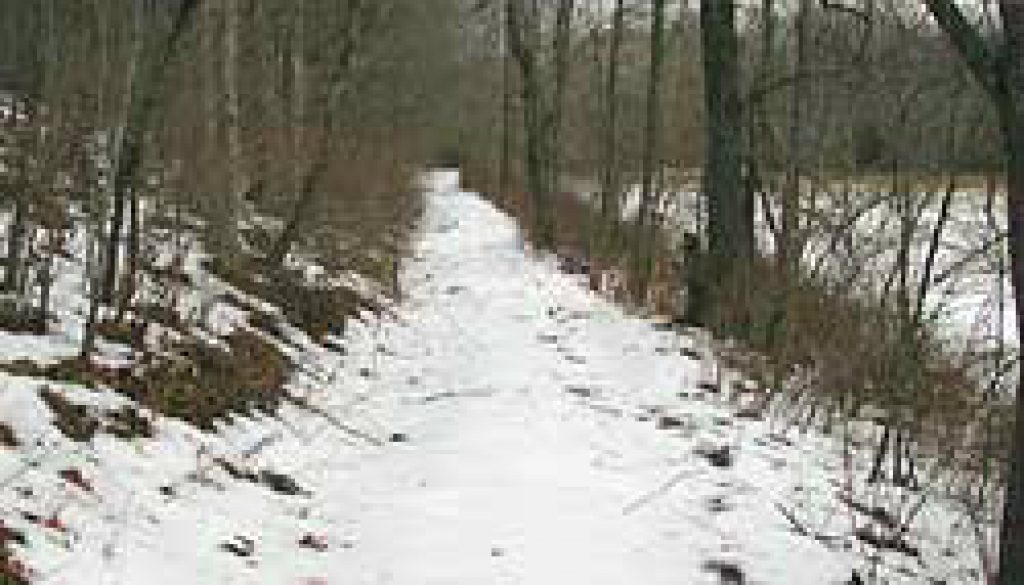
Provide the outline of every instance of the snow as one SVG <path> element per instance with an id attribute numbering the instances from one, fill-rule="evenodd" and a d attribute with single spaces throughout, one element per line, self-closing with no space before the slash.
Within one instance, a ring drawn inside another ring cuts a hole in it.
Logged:
<path id="1" fill-rule="evenodd" d="M 346 357 L 304 341 L 291 387 L 320 413 L 287 404 L 276 417 L 239 418 L 210 435 L 173 420 L 157 419 L 155 440 L 120 441 L 101 435 L 88 445 L 70 443 L 45 422 L 51 415 L 33 393 L 41 382 L 0 376 L 0 419 L 10 422 L 27 447 L 0 451 L 0 518 L 28 533 L 30 545 L 15 551 L 44 583 L 272 583 L 369 585 L 604 584 L 727 583 L 712 569 L 734 563 L 751 583 L 797 585 L 845 582 L 873 553 L 848 534 L 856 518 L 836 500 L 842 480 L 835 440 L 811 434 L 790 440 L 770 421 L 738 419 L 731 404 L 699 387 L 727 373 L 714 364 L 703 332 L 666 332 L 594 295 L 577 279 L 558 273 L 555 259 L 526 251 L 514 221 L 474 194 L 458 192 L 458 174 L 435 172 L 424 181 L 431 190 L 418 244 L 401 277 L 404 296 L 394 315 L 350 324 L 343 339 Z M 923 551 L 920 561 L 891 553 L 878 554 L 879 570 L 892 583 L 918 583 L 931 576 L 952 583 L 976 582 L 978 561 L 954 524 L 963 518 L 935 489 L 907 537 Z M 285 472 L 311 493 L 290 497 L 230 476 L 213 461 L 220 456 L 245 469 Z M 58 516 L 70 529 L 66 535 L 23 521 L 23 512 Z M 76 466 L 95 486 L 92 494 L 58 480 L 57 471 Z M 783 509 L 813 529 L 838 535 L 835 547 L 798 533 Z M 117 403 L 115 398 L 68 387 L 62 390 L 100 409 Z M 239 557 L 221 547 L 240 538 L 251 540 L 251 557 Z M 700 453 L 728 447 L 731 465 L 716 466 Z M 327 543 L 323 552 L 298 546 L 305 534 Z M 955 544 L 952 558 L 941 551 Z"/>

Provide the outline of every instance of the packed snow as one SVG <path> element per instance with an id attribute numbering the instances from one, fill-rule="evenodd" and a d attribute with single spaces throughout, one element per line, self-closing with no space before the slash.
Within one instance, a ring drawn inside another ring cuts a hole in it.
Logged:
<path id="1" fill-rule="evenodd" d="M 783 429 L 769 417 L 744 416 L 722 390 L 731 375 L 717 366 L 701 331 L 676 331 L 631 314 L 593 293 L 578 278 L 558 273 L 556 259 L 527 250 L 514 221 L 477 195 L 459 191 L 457 173 L 433 173 L 419 243 L 402 274 L 403 300 L 391 316 L 352 322 L 341 340 L 345 352 L 319 347 L 296 332 L 294 391 L 310 408 L 287 404 L 276 417 L 239 418 L 216 433 L 204 433 L 175 420 L 157 419 L 157 438 L 122 441 L 100 434 L 89 445 L 71 443 L 49 424 L 52 415 L 36 394 L 43 381 L 0 374 L 0 419 L 12 425 L 25 446 L 0 450 L 0 518 L 27 535 L 27 544 L 13 549 L 39 583 L 182 584 L 278 583 L 363 585 L 660 584 L 760 583 L 785 585 L 847 583 L 855 569 L 866 575 L 873 570 L 892 583 L 971 583 L 981 581 L 973 528 L 935 486 L 925 486 L 923 504 L 909 523 L 905 539 L 918 554 L 877 550 L 853 535 L 873 521 L 841 500 L 863 501 L 865 494 L 846 494 L 838 442 L 826 437 Z M 285 475 L 297 484 L 290 495 L 232 476 L 218 458 L 236 469 Z M 122 397 L 67 385 L 57 388 L 69 398 L 97 409 L 116 407 Z M 67 469 L 79 470 L 84 481 L 68 480 Z"/>

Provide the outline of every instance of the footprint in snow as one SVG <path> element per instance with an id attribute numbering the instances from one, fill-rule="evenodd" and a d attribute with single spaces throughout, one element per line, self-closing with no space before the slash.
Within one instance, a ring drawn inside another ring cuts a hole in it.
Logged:
<path id="1" fill-rule="evenodd" d="M 685 426 L 686 422 L 682 417 L 671 415 L 662 415 L 658 417 L 656 425 L 659 430 L 671 430 L 680 429 Z"/>
<path id="2" fill-rule="evenodd" d="M 567 393 L 584 398 L 590 398 L 594 396 L 594 391 L 590 388 L 582 386 L 571 386 L 564 389 Z"/>
<path id="3" fill-rule="evenodd" d="M 232 553 L 236 556 L 243 558 L 250 558 L 254 553 L 255 545 L 253 540 L 243 536 L 237 535 L 231 540 L 225 542 L 220 545 L 221 550 Z"/>
<path id="4" fill-rule="evenodd" d="M 746 581 L 743 571 L 735 564 L 731 562 L 714 560 L 704 563 L 704 569 L 709 572 L 717 574 L 720 585 L 745 585 Z"/>
<path id="5" fill-rule="evenodd" d="M 707 508 L 709 512 L 716 514 L 727 512 L 732 510 L 732 506 L 726 501 L 724 497 L 719 496 L 715 496 L 707 499 Z"/>
<path id="6" fill-rule="evenodd" d="M 730 445 L 722 445 L 720 446 L 704 446 L 697 448 L 694 452 L 705 459 L 712 466 L 718 468 L 728 468 L 732 466 L 734 462 L 734 456 Z"/>
<path id="7" fill-rule="evenodd" d="M 681 357 L 685 357 L 691 360 L 698 361 L 703 359 L 701 355 L 697 351 L 690 348 L 681 348 L 679 352 Z"/>

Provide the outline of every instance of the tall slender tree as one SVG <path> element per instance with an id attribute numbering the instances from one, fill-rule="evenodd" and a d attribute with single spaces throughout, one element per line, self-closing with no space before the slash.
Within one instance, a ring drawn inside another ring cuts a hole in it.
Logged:
<path id="1" fill-rule="evenodd" d="M 191 25 L 197 8 L 203 0 L 181 0 L 168 32 L 157 39 L 146 38 L 140 65 L 140 75 L 134 84 L 129 104 L 126 125 L 122 132 L 120 152 L 114 177 L 114 197 L 109 236 L 105 258 L 106 265 L 103 282 L 102 300 L 109 304 L 113 299 L 116 286 L 125 213 L 131 190 L 139 189 L 139 174 L 142 168 L 146 138 L 163 92 L 167 69 L 183 37 Z"/>
<path id="2" fill-rule="evenodd" d="M 550 134 L 547 142 L 549 155 L 548 168 L 548 187 L 550 191 L 557 190 L 561 172 L 562 136 L 563 116 L 566 87 L 570 64 L 570 45 L 572 29 L 572 22 L 575 0 L 558 0 L 553 47 L 554 71 L 554 86 L 546 124 Z"/>
<path id="3" fill-rule="evenodd" d="M 1024 334 L 1024 4 L 1018 0 L 998 0 L 1003 28 L 1001 37 L 994 45 L 971 23 L 958 5 L 952 0 L 923 0 L 935 19 L 961 55 L 977 81 L 988 95 L 997 113 L 1003 139 L 1007 169 L 1007 210 L 1010 263 L 1019 331 Z M 1024 583 L 1024 376 L 1020 376 L 1017 394 L 1016 421 L 1001 531 L 999 583 L 1005 585 Z"/>
<path id="4" fill-rule="evenodd" d="M 644 141 L 641 159 L 641 191 L 638 218 L 638 232 L 634 249 L 634 261 L 638 276 L 638 294 L 645 294 L 649 275 L 655 224 L 654 212 L 657 204 L 658 195 L 655 191 L 655 176 L 658 171 L 659 132 L 661 123 L 660 98 L 663 64 L 665 56 L 665 0 L 653 0 L 650 38 L 649 59 L 646 94 Z"/>
<path id="5" fill-rule="evenodd" d="M 753 246 L 753 231 L 752 218 L 747 217 L 743 173 L 743 121 L 740 91 L 739 44 L 736 21 L 736 3 L 732 0 L 701 0 L 701 32 L 704 70 L 707 143 L 703 179 L 704 196 L 708 202 L 708 262 L 706 276 L 710 281 L 711 288 L 723 292 L 736 286 L 743 288 L 743 279 Z M 742 289 L 728 292 L 743 295 Z"/>
<path id="6" fill-rule="evenodd" d="M 509 0 L 506 4 L 507 27 L 506 38 L 510 53 L 518 64 L 525 139 L 527 186 L 531 196 L 532 222 L 542 246 L 548 246 L 554 243 L 554 227 L 550 207 L 550 176 L 547 157 L 549 153 L 548 141 L 550 134 L 544 123 L 546 119 L 537 40 L 539 33 L 539 11 L 522 0 Z"/>
<path id="7" fill-rule="evenodd" d="M 618 153 L 617 155 L 619 102 L 618 89 L 620 53 L 624 33 L 625 7 L 624 0 L 616 0 L 612 20 L 611 38 L 609 43 L 605 90 L 605 105 L 606 111 L 604 131 L 603 157 L 601 171 L 601 213 L 605 220 L 618 221 L 619 196 Z"/>

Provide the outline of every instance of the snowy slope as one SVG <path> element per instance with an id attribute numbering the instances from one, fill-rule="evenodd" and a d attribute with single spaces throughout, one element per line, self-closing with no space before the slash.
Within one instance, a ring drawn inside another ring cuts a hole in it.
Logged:
<path id="1" fill-rule="evenodd" d="M 345 356 L 307 344 L 293 386 L 317 411 L 287 405 L 277 418 L 240 419 L 217 434 L 205 434 L 175 421 L 159 420 L 157 439 L 125 442 L 100 435 L 90 446 L 74 445 L 45 423 L 51 415 L 31 390 L 41 382 L 0 376 L 0 417 L 40 443 L 0 453 L 0 518 L 25 532 L 29 545 L 14 549 L 41 583 L 271 583 L 368 585 L 627 584 L 763 583 L 784 585 L 842 583 L 875 552 L 852 536 L 853 526 L 868 523 L 836 498 L 843 480 L 834 442 L 814 435 L 789 439 L 766 421 L 743 418 L 705 386 L 718 375 L 698 331 L 682 336 L 628 315 L 557 270 L 554 260 L 525 253 L 515 223 L 477 196 L 456 191 L 457 177 L 435 173 L 419 245 L 403 276 L 404 301 L 394 318 L 348 328 Z M 907 538 L 922 553 L 919 560 L 893 551 L 877 554 L 877 564 L 890 583 L 977 582 L 970 527 L 954 528 L 961 516 L 937 494 L 927 500 Z M 222 456 L 240 469 L 288 474 L 307 494 L 282 495 L 261 484 L 234 478 L 213 458 Z M 92 491 L 58 478 L 60 469 L 80 468 Z M 117 398 L 68 387 L 68 396 L 98 404 Z M 26 521 L 25 513 L 59 518 L 59 529 Z"/>

